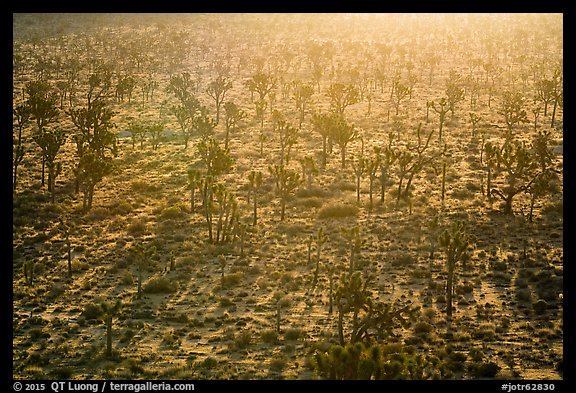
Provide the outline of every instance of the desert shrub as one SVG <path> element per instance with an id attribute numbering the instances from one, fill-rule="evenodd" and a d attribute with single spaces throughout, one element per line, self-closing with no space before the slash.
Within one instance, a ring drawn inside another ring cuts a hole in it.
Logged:
<path id="1" fill-rule="evenodd" d="M 28 379 L 37 380 L 45 380 L 49 379 L 45 371 L 41 367 L 35 366 L 26 366 L 21 374 L 25 375 Z"/>
<path id="2" fill-rule="evenodd" d="M 496 363 L 492 361 L 477 363 L 470 365 L 470 371 L 473 376 L 477 378 L 494 378 L 501 369 Z"/>
<path id="3" fill-rule="evenodd" d="M 113 214 L 113 213 L 110 209 L 103 207 L 95 207 L 90 210 L 90 211 L 86 218 L 91 221 L 101 221 L 110 218 Z"/>
<path id="4" fill-rule="evenodd" d="M 200 368 L 209 370 L 215 368 L 218 364 L 219 363 L 218 360 L 211 356 L 208 356 L 208 357 L 201 361 L 200 361 L 198 365 Z"/>
<path id="5" fill-rule="evenodd" d="M 267 343 L 272 344 L 278 343 L 278 334 L 277 330 L 273 329 L 268 329 L 263 331 L 259 334 L 263 342 Z"/>
<path id="6" fill-rule="evenodd" d="M 226 297 L 221 297 L 219 301 L 220 308 L 221 307 L 226 307 L 233 306 L 234 304 L 234 303 L 230 298 Z"/>
<path id="7" fill-rule="evenodd" d="M 391 263 L 391 265 L 396 267 L 405 266 L 410 266 L 416 263 L 416 259 L 413 255 L 409 254 L 402 254 L 394 259 Z"/>
<path id="8" fill-rule="evenodd" d="M 545 313 L 548 306 L 548 303 L 543 299 L 538 299 L 537 301 L 532 304 L 534 311 L 537 315 L 541 315 Z"/>
<path id="9" fill-rule="evenodd" d="M 73 368 L 66 366 L 63 366 L 53 369 L 51 373 L 55 379 L 62 380 L 67 380 L 72 378 L 74 372 Z"/>
<path id="10" fill-rule="evenodd" d="M 270 361 L 270 370 L 274 372 L 279 372 L 283 370 L 287 365 L 287 361 L 288 361 L 287 357 L 284 355 L 275 355 Z"/>
<path id="11" fill-rule="evenodd" d="M 134 221 L 128 225 L 127 229 L 127 233 L 132 235 L 136 235 L 141 234 L 146 232 L 146 225 L 145 221 L 139 219 Z"/>
<path id="12" fill-rule="evenodd" d="M 356 206 L 346 203 L 339 202 L 332 204 L 328 205 L 324 205 L 318 212 L 318 216 L 320 219 L 333 218 L 339 218 L 357 216 L 359 210 Z"/>
<path id="13" fill-rule="evenodd" d="M 297 205 L 306 208 L 318 208 L 322 206 L 324 202 L 324 199 L 320 197 L 310 197 L 306 198 L 300 199 L 297 201 Z"/>
<path id="14" fill-rule="evenodd" d="M 156 192 L 161 190 L 161 187 L 158 185 L 146 182 L 147 181 L 138 180 L 136 180 L 132 182 L 130 186 L 132 191 L 139 194 L 140 193 L 151 193 Z"/>
<path id="15" fill-rule="evenodd" d="M 467 189 L 454 189 L 451 193 L 451 197 L 458 200 L 464 200 L 472 197 L 472 193 Z"/>
<path id="16" fill-rule="evenodd" d="M 318 198 L 322 199 L 327 197 L 331 195 L 325 190 L 321 188 L 317 187 L 313 187 L 309 189 L 305 188 L 304 188 L 297 190 L 295 194 L 297 198 Z"/>
<path id="17" fill-rule="evenodd" d="M 464 283 L 463 283 L 456 288 L 456 292 L 460 294 L 469 294 L 473 292 L 474 287 L 472 283 L 468 282 Z"/>
<path id="18" fill-rule="evenodd" d="M 173 206 L 167 207 L 162 210 L 161 215 L 161 219 L 164 220 L 172 219 L 176 219 L 180 218 L 184 216 L 184 212 L 180 206 L 179 205 L 175 205 Z"/>
<path id="19" fill-rule="evenodd" d="M 430 323 L 426 322 L 419 322 L 414 325 L 414 333 L 419 334 L 428 334 L 433 331 L 433 327 Z"/>
<path id="20" fill-rule="evenodd" d="M 298 328 L 290 328 L 285 331 L 284 336 L 285 340 L 291 341 L 295 341 L 303 337 L 304 333 L 302 329 Z"/>
<path id="21" fill-rule="evenodd" d="M 35 341 L 42 338 L 50 338 L 50 333 L 46 332 L 45 332 L 40 328 L 31 328 L 29 332 L 31 340 Z"/>
<path id="22" fill-rule="evenodd" d="M 237 349 L 244 349 L 248 347 L 251 344 L 252 340 L 252 331 L 247 329 L 239 333 L 235 339 L 234 344 Z"/>
<path id="23" fill-rule="evenodd" d="M 242 272 L 238 272 L 234 273 L 230 273 L 226 275 L 222 278 L 222 287 L 225 288 L 229 288 L 237 286 L 243 281 L 244 277 L 244 273 Z"/>
<path id="24" fill-rule="evenodd" d="M 437 313 L 436 309 L 432 308 L 426 308 L 422 313 L 424 317 L 430 323 L 434 323 L 435 318 L 437 314 Z"/>
<path id="25" fill-rule="evenodd" d="M 545 215 L 563 215 L 563 201 L 564 200 L 560 199 L 557 201 L 548 203 L 543 206 L 541 212 Z"/>
<path id="26" fill-rule="evenodd" d="M 130 202 L 123 200 L 119 201 L 118 201 L 111 206 L 110 205 L 110 209 L 114 215 L 125 215 L 132 212 L 133 211 L 133 207 L 130 203 Z"/>
<path id="27" fill-rule="evenodd" d="M 170 330 L 165 333 L 164 334 L 162 338 L 162 344 L 169 348 L 178 348 L 181 344 L 181 340 L 176 334 L 174 330 Z"/>
<path id="28" fill-rule="evenodd" d="M 517 288 L 521 288 L 523 289 L 528 287 L 528 283 L 526 279 L 519 276 L 515 278 L 515 285 Z"/>
<path id="29" fill-rule="evenodd" d="M 524 288 L 516 291 L 516 297 L 519 302 L 529 302 L 531 298 L 531 294 L 529 289 L 525 288 Z"/>
<path id="30" fill-rule="evenodd" d="M 499 271 L 503 272 L 507 270 L 507 266 L 506 262 L 502 261 L 495 261 L 492 267 L 494 271 Z"/>
<path id="31" fill-rule="evenodd" d="M 122 286 L 123 285 L 132 285 L 134 281 L 134 279 L 133 275 L 130 271 L 126 270 L 122 275 L 120 281 Z"/>
<path id="32" fill-rule="evenodd" d="M 143 289 L 144 292 L 152 294 L 169 293 L 174 293 L 177 289 L 177 283 L 171 282 L 169 278 L 165 277 L 158 277 L 149 280 L 144 286 Z"/>
<path id="33" fill-rule="evenodd" d="M 472 333 L 473 337 L 484 341 L 493 341 L 496 337 L 495 326 L 491 323 L 483 323 Z"/>
<path id="34" fill-rule="evenodd" d="M 81 316 L 87 320 L 93 320 L 100 319 L 100 318 L 103 314 L 103 310 L 101 306 L 93 303 L 86 305 L 84 310 L 81 315 Z"/>

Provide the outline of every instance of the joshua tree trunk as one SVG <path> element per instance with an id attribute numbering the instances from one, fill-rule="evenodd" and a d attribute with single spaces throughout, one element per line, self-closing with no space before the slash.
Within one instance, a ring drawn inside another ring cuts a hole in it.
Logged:
<path id="1" fill-rule="evenodd" d="M 72 274 L 71 255 L 71 244 L 69 239 L 67 235 L 66 244 L 67 242 L 67 250 L 68 268 L 68 277 L 71 278 L 72 278 Z"/>
<path id="2" fill-rule="evenodd" d="M 256 193 L 256 189 L 254 189 L 253 192 L 253 226 L 256 226 L 257 224 L 257 202 Z"/>
<path id="3" fill-rule="evenodd" d="M 451 322 L 452 316 L 452 301 L 453 287 L 454 269 L 455 261 L 448 259 L 448 271 L 446 291 L 446 299 L 447 315 L 447 319 Z"/>
<path id="4" fill-rule="evenodd" d="M 113 315 L 109 314 L 106 319 L 107 343 L 106 356 L 108 357 L 112 357 L 112 316 Z"/>
<path id="5" fill-rule="evenodd" d="M 442 207 L 444 207 L 445 197 L 445 187 L 446 169 L 446 163 L 443 163 L 442 178 Z"/>
<path id="6" fill-rule="evenodd" d="M 343 328 L 343 307 L 341 303 L 339 301 L 338 306 L 338 330 L 339 342 L 341 346 L 345 345 L 344 341 Z"/>

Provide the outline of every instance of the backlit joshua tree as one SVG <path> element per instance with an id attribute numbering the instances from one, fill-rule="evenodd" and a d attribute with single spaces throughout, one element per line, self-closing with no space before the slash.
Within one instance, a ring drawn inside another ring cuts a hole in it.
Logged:
<path id="1" fill-rule="evenodd" d="M 453 282 L 456 264 L 464 260 L 474 244 L 475 236 L 469 233 L 465 222 L 461 221 L 457 221 L 449 228 L 444 230 L 438 237 L 438 243 L 443 250 L 446 256 L 447 278 L 446 290 L 447 318 L 450 322 L 452 319 Z"/>

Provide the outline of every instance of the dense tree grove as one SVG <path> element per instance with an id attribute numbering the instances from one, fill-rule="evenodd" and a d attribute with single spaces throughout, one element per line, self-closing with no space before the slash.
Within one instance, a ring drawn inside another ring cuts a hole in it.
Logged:
<path id="1" fill-rule="evenodd" d="M 13 14 L 13 132 L 11 181 L 13 200 L 14 378 L 191 379 L 321 378 L 328 379 L 464 379 L 500 377 L 511 380 L 544 365 L 550 373 L 562 370 L 563 189 L 563 14 L 230 14 Z M 549 354 L 528 356 L 547 337 Z"/>

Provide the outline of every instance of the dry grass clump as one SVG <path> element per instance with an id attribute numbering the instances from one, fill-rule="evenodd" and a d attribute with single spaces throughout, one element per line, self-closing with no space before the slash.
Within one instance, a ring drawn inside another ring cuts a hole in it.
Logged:
<path id="1" fill-rule="evenodd" d="M 318 218 L 322 219 L 333 218 L 338 218 L 353 217 L 357 216 L 359 211 L 358 207 L 347 203 L 340 202 L 336 202 L 336 203 L 325 205 L 318 211 Z"/>

